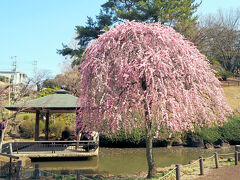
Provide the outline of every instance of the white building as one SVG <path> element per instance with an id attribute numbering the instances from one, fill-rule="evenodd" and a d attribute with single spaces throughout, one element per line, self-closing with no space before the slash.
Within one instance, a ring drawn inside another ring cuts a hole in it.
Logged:
<path id="1" fill-rule="evenodd" d="M 12 83 L 15 85 L 22 84 L 26 84 L 28 82 L 28 78 L 26 74 L 21 72 L 9 71 L 0 71 L 0 75 L 3 76 L 7 77 L 11 79 L 12 79 Z"/>

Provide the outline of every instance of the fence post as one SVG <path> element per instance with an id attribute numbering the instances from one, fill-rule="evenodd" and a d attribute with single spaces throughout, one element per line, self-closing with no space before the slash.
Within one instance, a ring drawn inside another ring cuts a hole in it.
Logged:
<path id="1" fill-rule="evenodd" d="M 56 151 L 56 143 L 54 141 L 54 154 Z"/>
<path id="2" fill-rule="evenodd" d="M 16 144 L 16 148 L 17 154 L 19 153 L 18 150 L 18 141 Z"/>
<path id="3" fill-rule="evenodd" d="M 12 174 L 12 158 L 10 156 L 9 167 L 9 175 L 11 178 Z"/>
<path id="4" fill-rule="evenodd" d="M 18 161 L 17 162 L 16 174 L 16 178 L 17 180 L 20 179 L 21 168 L 22 166 L 22 161 L 20 160 Z"/>
<path id="5" fill-rule="evenodd" d="M 32 178 L 36 179 L 40 179 L 40 175 L 39 164 L 35 164 L 34 174 L 33 175 L 34 177 Z"/>
<path id="6" fill-rule="evenodd" d="M 219 153 L 215 152 L 215 164 L 217 169 L 219 166 L 218 158 L 218 154 Z"/>
<path id="7" fill-rule="evenodd" d="M 236 145 L 235 147 L 235 151 L 240 152 L 240 145 Z M 239 158 L 240 154 L 239 152 L 238 154 L 238 158 L 237 158 L 239 162 L 240 160 L 240 156 Z"/>
<path id="8" fill-rule="evenodd" d="M 75 148 L 75 150 L 77 150 L 79 146 L 79 141 L 77 140 Z"/>
<path id="9" fill-rule="evenodd" d="M 81 171 L 82 170 L 77 170 L 77 180 L 81 180 L 81 175 L 80 177 Z"/>
<path id="10" fill-rule="evenodd" d="M 9 143 L 9 147 L 10 153 L 11 155 L 13 151 L 12 150 L 12 143 Z"/>
<path id="11" fill-rule="evenodd" d="M 204 171 L 203 162 L 203 157 L 200 157 L 199 161 L 200 165 L 200 175 L 204 175 Z"/>
<path id="12" fill-rule="evenodd" d="M 54 152 L 53 149 L 53 141 L 51 146 L 52 148 L 52 154 Z"/>
<path id="13" fill-rule="evenodd" d="M 238 165 L 238 151 L 235 151 L 235 165 Z"/>
<path id="14" fill-rule="evenodd" d="M 178 163 L 176 166 L 176 180 L 180 180 L 180 165 Z"/>

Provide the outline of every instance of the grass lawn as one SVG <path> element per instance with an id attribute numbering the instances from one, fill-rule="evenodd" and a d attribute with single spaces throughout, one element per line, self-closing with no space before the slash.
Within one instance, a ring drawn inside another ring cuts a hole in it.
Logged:
<path id="1" fill-rule="evenodd" d="M 223 86 L 223 88 L 227 101 L 227 103 L 231 106 L 234 111 L 239 111 L 240 109 L 240 86 L 238 86 L 238 81 L 240 85 L 240 79 L 229 79 L 229 81 L 223 82 L 222 81 Z M 228 82 L 230 83 L 228 87 Z"/>

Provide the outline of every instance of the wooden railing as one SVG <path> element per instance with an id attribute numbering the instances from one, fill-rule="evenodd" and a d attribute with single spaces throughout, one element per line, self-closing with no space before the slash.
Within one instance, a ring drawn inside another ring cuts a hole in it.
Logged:
<path id="1" fill-rule="evenodd" d="M 6 161 L 5 164 L 2 166 L 1 164 L 0 169 L 0 177 L 12 176 L 13 174 L 14 169 L 13 171 L 14 168 L 15 170 L 16 180 L 20 176 L 20 172 L 22 164 L 22 161 L 17 161 L 17 163 L 13 163 L 12 159 L 14 159 L 18 160 L 19 158 L 20 157 L 9 154 L 4 153 L 0 153 L 0 157 L 3 156 L 7 157 L 9 158 L 9 162 L 7 163 Z M 2 165 L 2 162 L 1 163 Z M 14 167 L 15 166 L 17 167 Z"/>
<path id="2" fill-rule="evenodd" d="M 9 148 L 6 150 L 4 151 L 7 152 L 9 154 L 35 152 L 45 152 L 50 153 L 69 152 L 85 152 L 94 151 L 98 148 L 99 144 L 99 141 L 95 140 L 83 140 L 79 141 L 28 141 L 14 142 L 10 142 L 9 144 Z"/>
<path id="3" fill-rule="evenodd" d="M 214 168 L 219 168 L 219 155 L 220 157 L 229 156 L 233 156 L 234 158 L 234 164 L 237 166 L 240 160 L 240 145 L 236 145 L 235 147 L 235 151 L 231 153 L 223 154 L 218 154 L 216 151 L 212 156 L 205 158 L 201 157 L 193 162 L 189 163 L 191 164 L 182 165 L 178 164 L 174 167 L 176 168 L 171 169 L 167 172 L 162 175 L 164 176 L 159 177 L 159 180 L 166 180 L 170 178 L 170 179 L 174 179 L 174 175 L 176 180 L 180 180 L 182 176 L 188 175 L 188 173 L 183 173 L 181 169 L 194 167 L 194 166 L 198 164 L 199 172 L 199 174 L 200 176 L 205 174 L 204 171 L 204 161 L 209 160 L 213 160 L 214 162 Z M 189 172 L 189 169 L 188 170 Z"/>

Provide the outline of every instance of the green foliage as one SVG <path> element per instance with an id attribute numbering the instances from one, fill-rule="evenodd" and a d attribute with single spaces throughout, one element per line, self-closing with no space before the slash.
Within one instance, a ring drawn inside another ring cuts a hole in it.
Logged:
<path id="1" fill-rule="evenodd" d="M 0 81 L 4 82 L 8 82 L 9 80 L 9 78 L 4 76 L 0 75 Z"/>
<path id="2" fill-rule="evenodd" d="M 66 126 L 65 122 L 61 120 L 58 121 L 57 121 L 54 123 L 50 124 L 49 129 L 51 134 L 52 132 L 56 137 L 60 138 L 61 136 L 62 131 L 63 131 Z"/>
<path id="3" fill-rule="evenodd" d="M 107 9 L 112 10 L 112 14 L 114 15 L 114 19 L 121 21 L 128 19 L 129 20 L 145 21 L 152 22 L 159 22 L 162 24 L 172 25 L 177 22 L 185 21 L 189 18 L 191 20 L 193 15 L 200 4 L 201 3 L 195 3 L 195 0 L 170 0 L 172 1 L 166 0 L 129 0 L 123 1 L 117 0 L 108 0 L 108 2 L 102 5 L 103 7 Z"/>
<path id="4" fill-rule="evenodd" d="M 29 114 L 28 116 L 27 114 L 23 116 L 23 120 L 29 120 Z"/>
<path id="5" fill-rule="evenodd" d="M 221 77 L 223 81 L 224 81 L 228 80 L 226 79 L 233 76 L 233 73 L 229 71 L 221 70 L 223 71 L 219 71 L 215 74 Z"/>
<path id="6" fill-rule="evenodd" d="M 111 142 L 115 142 L 131 144 L 138 144 L 145 140 L 145 132 L 144 130 L 135 128 L 135 130 L 134 128 L 131 134 L 130 133 L 126 133 L 123 131 L 119 133 L 119 134 L 108 138 L 109 141 Z"/>
<path id="7" fill-rule="evenodd" d="M 231 142 L 240 142 L 240 117 L 238 116 L 234 116 L 236 117 L 230 117 L 228 123 L 226 123 L 221 127 L 219 127 L 219 130 L 221 134 L 223 140 L 225 140 Z"/>
<path id="8" fill-rule="evenodd" d="M 45 88 L 49 88 L 54 89 L 55 88 L 59 88 L 58 84 L 56 83 L 54 79 L 45 79 L 47 80 L 43 81 L 42 87 Z"/>
<path id="9" fill-rule="evenodd" d="M 87 18 L 86 26 L 76 26 L 76 31 L 77 37 L 74 39 L 78 41 L 79 47 L 75 47 L 73 48 L 67 45 L 63 45 L 63 49 L 57 51 L 60 55 L 74 57 L 74 62 L 73 60 L 72 66 L 79 64 L 79 63 L 85 59 L 82 55 L 89 42 L 97 38 L 101 34 L 112 26 L 125 20 L 131 20 L 153 22 L 157 22 L 175 27 L 176 27 L 177 31 L 185 35 L 187 38 L 196 32 L 196 21 L 197 17 L 194 14 L 201 3 L 196 3 L 196 0 L 135 0 L 108 0 L 106 3 L 102 4 L 100 12 L 95 21 L 90 17 Z"/>
<path id="10" fill-rule="evenodd" d="M 220 62 L 216 60 L 213 60 L 211 61 L 211 59 L 209 60 L 212 62 L 212 64 L 216 65 L 220 65 Z"/>
<path id="11" fill-rule="evenodd" d="M 77 37 L 75 38 L 78 42 L 79 47 L 75 48 L 68 47 L 67 45 L 63 45 L 63 49 L 56 51 L 60 54 L 64 56 L 76 57 L 72 64 L 72 67 L 79 64 L 84 58 L 82 55 L 85 49 L 90 41 L 95 39 L 101 34 L 105 31 L 102 30 L 106 30 L 109 29 L 108 27 L 113 24 L 111 15 L 106 14 L 108 13 L 103 13 L 103 11 L 100 11 L 100 15 L 96 16 L 97 21 L 94 21 L 91 17 L 87 17 L 87 19 L 86 26 L 76 26 L 76 31 Z"/>
<path id="12" fill-rule="evenodd" d="M 228 122 L 226 123 L 222 126 L 210 128 L 204 127 L 202 128 L 198 127 L 196 128 L 194 133 L 189 132 L 187 135 L 187 138 L 191 139 L 192 138 L 196 138 L 203 139 L 205 143 L 216 143 L 218 140 L 227 141 L 231 143 L 235 144 L 240 142 L 240 117 L 238 116 L 233 116 L 235 117 L 230 117 L 228 118 Z"/>
<path id="13" fill-rule="evenodd" d="M 48 95 L 53 94 L 58 90 L 60 89 L 57 87 L 54 88 L 46 88 L 40 91 L 39 95 L 37 96 L 39 97 L 43 97 Z"/>
<path id="14" fill-rule="evenodd" d="M 209 127 L 198 128 L 200 127 L 196 128 L 194 133 L 189 132 L 188 134 L 188 138 L 198 138 L 204 140 L 205 143 L 213 143 L 220 139 L 221 139 L 221 133 L 219 131 L 218 127 L 208 128 Z"/>
<path id="15" fill-rule="evenodd" d="M 212 143 L 216 142 L 217 140 L 221 138 L 221 133 L 220 135 L 218 127 L 210 128 L 205 127 L 203 128 L 202 128 L 200 132 L 199 133 L 199 134 L 205 142 Z"/>
<path id="16" fill-rule="evenodd" d="M 21 136 L 21 137 L 28 138 L 32 138 L 34 137 L 35 127 L 35 120 L 25 120 L 23 121 L 22 121 L 19 127 L 19 132 Z M 45 122 L 41 121 L 39 123 L 39 131 L 42 132 L 44 128 L 44 123 Z"/>

